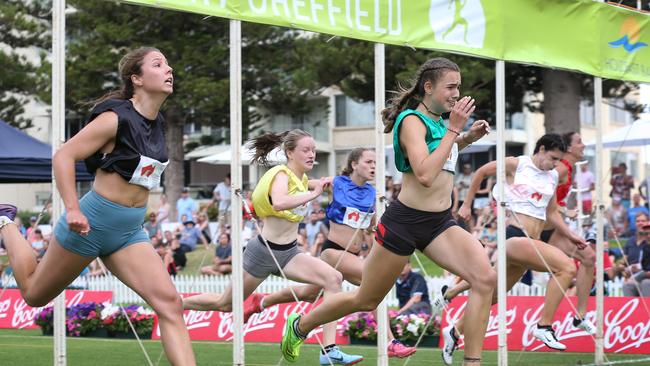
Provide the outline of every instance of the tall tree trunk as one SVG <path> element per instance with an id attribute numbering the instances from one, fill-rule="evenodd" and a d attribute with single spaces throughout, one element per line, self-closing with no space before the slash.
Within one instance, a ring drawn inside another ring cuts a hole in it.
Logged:
<path id="1" fill-rule="evenodd" d="M 543 74 L 543 84 L 545 127 L 546 133 L 558 133 L 560 134 L 573 131 L 580 132 L 580 122 L 579 113 L 580 109 L 581 85 L 579 77 L 575 73 L 557 70 L 544 69 Z"/>
<path id="2" fill-rule="evenodd" d="M 176 207 L 176 203 L 180 196 L 181 190 L 184 184 L 184 168 L 183 129 L 184 121 L 181 116 L 180 111 L 175 108 L 171 108 L 165 113 L 166 121 L 166 141 L 168 150 L 169 164 L 165 170 L 165 175 L 164 179 L 166 195 L 170 204 L 170 220 L 175 221 L 177 216 Z"/>

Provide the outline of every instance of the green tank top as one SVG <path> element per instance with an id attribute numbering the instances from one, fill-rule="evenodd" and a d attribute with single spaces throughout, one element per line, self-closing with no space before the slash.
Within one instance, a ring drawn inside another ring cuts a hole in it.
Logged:
<path id="1" fill-rule="evenodd" d="M 400 145 L 399 135 L 401 123 L 407 115 L 415 115 L 420 118 L 425 125 L 427 132 L 425 138 L 429 153 L 432 153 L 439 145 L 447 130 L 442 117 L 437 121 L 435 121 L 419 111 L 411 109 L 406 109 L 399 114 L 393 127 L 393 148 L 395 156 L 395 163 L 396 167 L 400 172 L 407 173 L 413 171 L 411 166 Z M 456 169 L 456 164 L 458 156 L 458 147 L 455 142 L 450 154 L 442 169 L 454 174 Z"/>

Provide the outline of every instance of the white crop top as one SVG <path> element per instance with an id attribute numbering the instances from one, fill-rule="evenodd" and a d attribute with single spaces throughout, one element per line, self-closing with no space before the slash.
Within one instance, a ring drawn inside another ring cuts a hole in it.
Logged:
<path id="1" fill-rule="evenodd" d="M 527 215 L 542 220 L 546 220 L 546 212 L 548 204 L 554 195 L 558 184 L 558 174 L 556 170 L 545 171 L 536 167 L 529 156 L 519 156 L 517 169 L 514 178 L 514 184 L 506 184 L 504 191 L 505 195 L 505 201 L 513 212 Z M 493 197 L 498 197 L 498 188 L 496 184 L 493 189 Z"/>

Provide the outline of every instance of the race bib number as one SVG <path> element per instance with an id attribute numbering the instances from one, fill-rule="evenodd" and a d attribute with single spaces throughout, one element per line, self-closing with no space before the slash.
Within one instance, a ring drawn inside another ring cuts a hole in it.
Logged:
<path id="1" fill-rule="evenodd" d="M 363 212 L 355 208 L 351 207 L 347 207 L 343 219 L 343 224 L 351 227 L 357 229 L 366 229 L 370 226 L 374 212 Z"/>
<path id="2" fill-rule="evenodd" d="M 162 163 L 154 159 L 145 156 L 141 156 L 139 163 L 132 176 L 129 183 L 142 186 L 150 190 L 159 187 L 162 174 L 169 162 Z"/>
<path id="3" fill-rule="evenodd" d="M 442 168 L 444 170 L 448 171 L 452 173 L 455 173 L 458 156 L 459 155 L 457 142 L 453 144 L 450 154 Z"/>

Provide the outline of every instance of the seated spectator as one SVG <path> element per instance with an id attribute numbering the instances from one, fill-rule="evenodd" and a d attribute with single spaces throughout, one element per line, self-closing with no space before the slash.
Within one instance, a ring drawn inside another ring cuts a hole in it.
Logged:
<path id="1" fill-rule="evenodd" d="M 326 234 L 327 230 L 323 222 L 318 220 L 318 212 L 316 211 L 309 214 L 309 221 L 305 225 L 305 232 L 307 240 L 308 246 L 309 249 L 313 246 L 316 239 L 317 234 L 320 233 Z M 308 249 L 308 253 L 310 250 Z"/>
<path id="2" fill-rule="evenodd" d="M 154 248 L 159 256 L 160 256 L 164 266 L 167 270 L 170 275 L 176 275 L 177 271 L 173 257 L 173 253 L 169 245 L 166 245 L 161 242 L 155 242 Z"/>
<path id="3" fill-rule="evenodd" d="M 309 254 L 315 257 L 319 256 L 322 249 L 322 247 L 326 240 L 326 235 L 321 232 L 319 232 L 316 237 L 314 244 L 312 245 L 310 249 Z"/>
<path id="4" fill-rule="evenodd" d="M 35 254 L 39 260 L 44 255 L 46 248 L 45 241 L 41 230 L 37 228 L 33 230 L 33 232 L 28 241 L 29 241 Z"/>
<path id="5" fill-rule="evenodd" d="M 497 219 L 492 219 L 479 235 L 479 239 L 484 246 L 485 246 L 486 252 L 491 263 L 495 263 L 497 254 L 496 250 L 497 248 Z"/>
<path id="6" fill-rule="evenodd" d="M 627 211 L 621 204 L 621 198 L 615 197 L 612 201 L 612 206 L 608 208 L 605 212 L 605 216 L 610 226 L 608 231 L 611 239 L 616 237 L 620 238 L 628 231 Z"/>
<path id="7" fill-rule="evenodd" d="M 628 236 L 630 237 L 635 235 L 637 226 L 636 225 L 636 219 L 637 215 L 641 214 L 645 214 L 647 218 L 650 213 L 646 207 L 641 205 L 641 198 L 639 194 L 635 193 L 632 197 L 632 206 L 628 210 L 628 220 L 629 224 Z"/>
<path id="8" fill-rule="evenodd" d="M 161 224 L 157 221 L 157 217 L 156 213 L 152 212 L 148 215 L 148 219 L 143 225 L 143 227 L 148 234 L 150 239 L 151 238 L 156 237 L 159 239 L 163 238 L 162 237 L 162 233 Z"/>
<path id="9" fill-rule="evenodd" d="M 202 242 L 206 249 L 208 249 L 208 243 L 201 232 L 196 226 L 196 223 L 192 220 L 184 221 L 184 229 L 180 232 L 179 247 L 174 252 L 174 260 L 179 270 L 185 266 L 187 261 L 186 253 L 191 252 L 195 249 L 198 243 Z"/>
<path id="10" fill-rule="evenodd" d="M 201 267 L 201 273 L 209 275 L 224 275 L 232 272 L 232 249 L 230 237 L 227 233 L 222 233 L 218 239 L 218 243 L 212 265 Z"/>
<path id="11" fill-rule="evenodd" d="M 209 227 L 209 222 L 207 213 L 202 212 L 197 215 L 197 227 L 201 232 L 204 237 L 208 243 L 212 243 L 212 239 Z"/>
<path id="12" fill-rule="evenodd" d="M 165 231 L 163 236 L 162 243 L 166 245 L 171 245 L 172 240 L 174 239 L 174 235 L 172 231 L 166 230 L 168 231 Z"/>
<path id="13" fill-rule="evenodd" d="M 404 267 L 396 283 L 397 296 L 400 308 L 398 312 L 401 315 L 405 315 L 425 313 L 430 315 L 432 311 L 431 305 L 429 299 L 429 293 L 426 281 L 422 275 L 413 271 L 409 260 Z"/>
<path id="14" fill-rule="evenodd" d="M 637 242 L 641 242 L 637 246 L 639 249 L 638 262 L 629 264 L 631 265 L 626 269 L 625 274 L 626 280 L 623 286 L 623 292 L 624 296 L 641 296 L 645 297 L 650 296 L 650 225 L 647 224 L 639 229 L 637 235 Z"/>
<path id="15" fill-rule="evenodd" d="M 643 247 L 643 243 L 648 239 L 642 234 L 639 233 L 633 237 L 628 239 L 623 249 L 623 253 L 625 258 L 624 261 L 628 265 L 640 264 Z M 636 220 L 637 227 L 644 227 L 647 223 L 647 217 L 642 213 L 637 216 Z"/>

